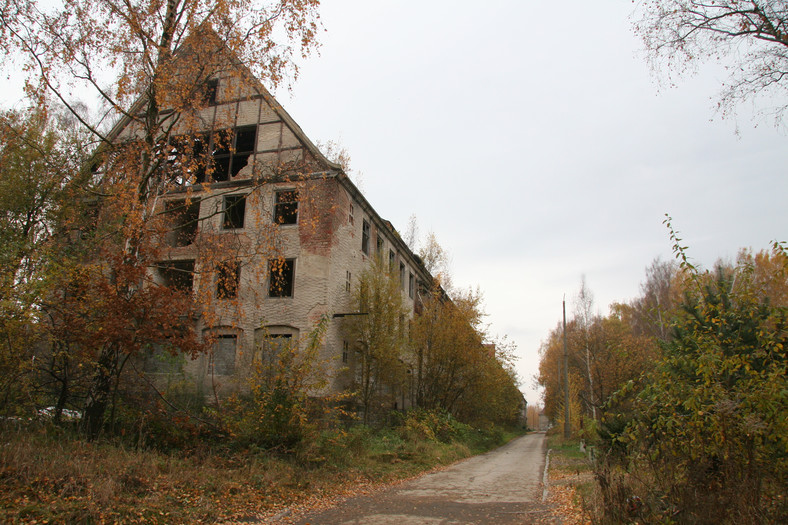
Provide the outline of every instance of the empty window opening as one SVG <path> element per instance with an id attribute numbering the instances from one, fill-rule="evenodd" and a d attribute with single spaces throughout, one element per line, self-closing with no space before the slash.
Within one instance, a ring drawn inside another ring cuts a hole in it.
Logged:
<path id="1" fill-rule="evenodd" d="M 392 272 L 394 271 L 396 262 L 396 255 L 394 251 L 393 250 L 389 250 L 389 271 Z"/>
<path id="2" fill-rule="evenodd" d="M 399 273 L 400 285 L 403 290 L 405 289 L 405 282 L 406 268 L 404 263 L 400 263 L 399 268 Z"/>
<path id="3" fill-rule="evenodd" d="M 269 260 L 269 297 L 292 297 L 294 285 L 294 259 L 289 259 L 278 258 Z"/>
<path id="4" fill-rule="evenodd" d="M 350 225 L 354 225 L 354 207 L 352 203 L 349 204 L 348 220 Z"/>
<path id="5" fill-rule="evenodd" d="M 279 191 L 275 193 L 274 220 L 275 224 L 296 224 L 298 215 L 298 192 L 294 190 L 288 190 L 286 191 Z"/>
<path id="6" fill-rule="evenodd" d="M 363 220 L 362 227 L 362 252 L 368 255 L 369 254 L 370 234 L 370 225 L 367 220 Z"/>
<path id="7" fill-rule="evenodd" d="M 232 375 L 234 372 L 236 356 L 237 335 L 223 334 L 217 337 L 212 349 L 209 365 L 209 370 L 212 375 Z"/>
<path id="8" fill-rule="evenodd" d="M 200 200 L 192 200 L 190 203 L 185 200 L 173 200 L 165 202 L 165 212 L 170 225 L 169 230 L 166 235 L 166 241 L 169 246 L 174 247 L 181 247 L 191 245 L 195 241 L 196 237 L 199 219 L 200 204 Z"/>
<path id="9" fill-rule="evenodd" d="M 161 279 L 162 285 L 176 290 L 190 292 L 193 286 L 194 270 L 194 260 L 184 260 L 182 261 L 165 261 L 158 264 L 158 273 Z"/>
<path id="10" fill-rule="evenodd" d="M 240 279 L 240 264 L 237 262 L 221 262 L 217 267 L 217 285 L 216 294 L 218 298 L 223 299 L 237 298 Z"/>
<path id="11" fill-rule="evenodd" d="M 207 106 L 212 106 L 217 104 L 217 98 L 219 82 L 218 79 L 210 79 L 206 81 L 203 93 L 203 103 Z"/>
<path id="12" fill-rule="evenodd" d="M 411 299 L 414 297 L 415 283 L 415 278 L 413 273 L 409 273 L 408 292 L 409 296 Z"/>
<path id="13" fill-rule="evenodd" d="M 346 271 L 346 275 L 345 291 L 350 293 L 351 289 L 351 280 L 352 276 L 350 271 Z"/>
<path id="14" fill-rule="evenodd" d="M 346 364 L 349 360 L 349 345 L 348 341 L 343 341 L 342 362 Z"/>
<path id="15" fill-rule="evenodd" d="M 244 227 L 245 208 L 246 196 L 244 195 L 229 195 L 224 197 L 224 212 L 223 229 L 239 229 Z"/>

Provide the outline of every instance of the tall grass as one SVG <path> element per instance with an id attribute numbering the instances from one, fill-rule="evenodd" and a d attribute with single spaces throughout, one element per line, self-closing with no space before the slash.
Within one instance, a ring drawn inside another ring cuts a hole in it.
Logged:
<path id="1" fill-rule="evenodd" d="M 134 446 L 119 438 L 86 441 L 76 433 L 47 424 L 32 422 L 24 426 L 0 428 L 0 522 L 135 523 L 212 522 L 251 519 L 306 500 L 340 492 L 358 483 L 386 482 L 411 476 L 439 465 L 444 465 L 501 444 L 514 434 L 495 430 L 481 431 L 456 422 L 445 416 L 428 413 L 414 413 L 401 419 L 396 426 L 375 430 L 364 426 L 327 430 L 301 443 L 286 454 L 281 451 L 232 447 L 220 441 L 210 441 L 186 450 L 159 450 Z"/>

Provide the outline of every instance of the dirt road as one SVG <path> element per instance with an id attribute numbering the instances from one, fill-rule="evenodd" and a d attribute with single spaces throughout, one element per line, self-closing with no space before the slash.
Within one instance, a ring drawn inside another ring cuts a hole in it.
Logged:
<path id="1" fill-rule="evenodd" d="M 302 525 L 333 525 L 388 524 L 405 525 L 522 524 L 539 522 L 546 510 L 541 503 L 541 481 L 545 458 L 543 432 L 521 437 L 494 451 L 468 459 L 444 470 L 423 476 L 369 496 L 351 498 L 334 508 L 300 518 L 295 523 Z"/>

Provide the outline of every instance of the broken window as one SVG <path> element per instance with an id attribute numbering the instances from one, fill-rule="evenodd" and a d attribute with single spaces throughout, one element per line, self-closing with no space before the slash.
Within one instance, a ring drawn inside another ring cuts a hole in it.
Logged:
<path id="1" fill-rule="evenodd" d="M 228 195 L 224 197 L 224 212 L 223 229 L 239 229 L 244 227 L 245 207 L 246 195 Z"/>
<path id="2" fill-rule="evenodd" d="M 224 181 L 236 176 L 248 164 L 250 156 L 254 153 L 256 142 L 257 125 L 245 126 L 223 131 L 216 134 L 213 139 L 213 180 L 218 181 Z"/>
<path id="3" fill-rule="evenodd" d="M 231 299 L 237 297 L 240 278 L 240 266 L 239 262 L 229 261 L 221 263 L 217 266 L 217 287 L 216 294 L 219 299 Z"/>
<path id="4" fill-rule="evenodd" d="M 294 271 L 294 259 L 288 259 L 278 258 L 269 260 L 269 297 L 293 297 Z"/>
<path id="5" fill-rule="evenodd" d="M 350 225 L 354 225 L 354 207 L 352 203 L 349 204 L 348 220 L 350 224 Z"/>
<path id="6" fill-rule="evenodd" d="M 185 200 L 173 200 L 165 202 L 165 212 L 170 223 L 170 228 L 166 236 L 166 241 L 169 246 L 174 247 L 181 247 L 191 245 L 195 240 L 197 231 L 199 216 L 200 204 L 200 200 L 192 200 L 190 203 Z"/>
<path id="7" fill-rule="evenodd" d="M 404 263 L 400 263 L 399 270 L 400 285 L 403 290 L 405 289 L 405 280 L 406 268 Z"/>
<path id="8" fill-rule="evenodd" d="M 200 184 L 205 182 L 207 168 L 210 161 L 205 154 L 208 150 L 207 146 L 210 139 L 208 134 L 199 133 L 199 134 L 170 137 L 170 144 L 168 148 L 167 165 L 170 173 L 172 173 L 177 183 L 185 185 L 194 184 Z"/>
<path id="9" fill-rule="evenodd" d="M 369 254 L 370 232 L 370 225 L 367 220 L 363 220 L 362 227 L 362 252 L 368 255 Z"/>
<path id="10" fill-rule="evenodd" d="M 209 372 L 213 375 L 232 375 L 234 372 L 236 356 L 237 336 L 233 334 L 222 334 L 217 337 L 212 348 L 209 365 Z"/>
<path id="11" fill-rule="evenodd" d="M 392 272 L 394 271 L 396 262 L 396 255 L 394 251 L 393 250 L 389 250 L 389 271 Z"/>
<path id="12" fill-rule="evenodd" d="M 193 286 L 194 268 L 194 260 L 183 260 L 181 261 L 165 261 L 158 264 L 158 272 L 161 279 L 162 285 L 177 290 L 190 292 Z"/>
<path id="13" fill-rule="evenodd" d="M 285 191 L 279 191 L 275 193 L 274 220 L 275 224 L 296 224 L 298 213 L 298 192 L 294 190 L 287 190 Z"/>
<path id="14" fill-rule="evenodd" d="M 183 184 L 198 184 L 213 181 L 226 181 L 231 177 L 235 177 L 243 168 L 247 166 L 256 146 L 257 125 L 253 125 L 218 131 L 213 134 L 201 133 L 171 138 L 167 160 L 169 168 L 176 173 L 181 172 L 178 176 Z M 206 175 L 211 174 L 210 181 Z"/>
<path id="15" fill-rule="evenodd" d="M 413 272 L 409 274 L 408 293 L 410 298 L 414 297 L 415 284 L 415 280 Z"/>

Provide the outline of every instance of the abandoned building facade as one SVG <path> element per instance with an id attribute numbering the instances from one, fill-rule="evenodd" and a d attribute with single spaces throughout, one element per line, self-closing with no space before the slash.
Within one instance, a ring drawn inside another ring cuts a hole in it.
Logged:
<path id="1" fill-rule="evenodd" d="M 334 391 L 344 388 L 338 371 L 353 368 L 355 342 L 343 335 L 341 317 L 355 312 L 354 291 L 363 272 L 375 256 L 384 259 L 397 277 L 404 301 L 411 313 L 419 307 L 419 291 L 429 287 L 433 279 L 418 257 L 405 244 L 390 223 L 381 218 L 339 165 L 329 161 L 263 86 L 238 64 L 229 71 L 211 76 L 206 85 L 205 104 L 193 118 L 182 118 L 171 126 L 166 154 L 170 169 L 183 170 L 182 186 L 164 194 L 158 206 L 173 226 L 159 239 L 164 247 L 159 265 L 151 270 L 152 281 L 193 291 L 205 306 L 194 324 L 203 339 L 212 341 L 212 352 L 183 363 L 183 370 L 204 385 L 227 392 L 240 388 L 260 354 L 263 340 L 296 346 L 323 318 L 327 324 L 319 358 L 330 367 L 329 376 L 334 378 L 327 388 Z M 116 141 L 134 139 L 134 126 L 121 120 L 113 133 Z M 154 373 L 162 369 L 153 359 L 146 369 Z M 188 163 L 201 154 L 208 159 L 206 163 Z"/>

